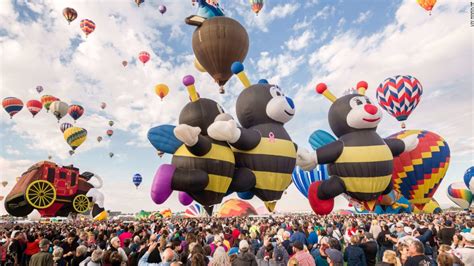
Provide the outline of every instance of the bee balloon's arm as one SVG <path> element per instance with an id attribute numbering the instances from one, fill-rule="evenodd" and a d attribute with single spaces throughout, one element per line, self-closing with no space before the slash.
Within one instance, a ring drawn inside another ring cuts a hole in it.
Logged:
<path id="1" fill-rule="evenodd" d="M 338 140 L 330 143 L 317 149 L 316 152 L 317 163 L 320 164 L 326 164 L 335 162 L 339 157 L 344 149 L 344 145 L 342 141 Z"/>
<path id="2" fill-rule="evenodd" d="M 391 151 L 393 156 L 396 157 L 398 156 L 405 151 L 405 144 L 402 140 L 389 138 L 390 139 L 384 139 L 385 142 Z"/>
<path id="3" fill-rule="evenodd" d="M 203 156 L 209 152 L 211 150 L 212 144 L 211 140 L 206 137 L 202 136 L 203 135 L 198 135 L 198 141 L 192 146 L 186 146 L 189 152 L 196 156 Z"/>
<path id="4" fill-rule="evenodd" d="M 261 134 L 257 131 L 253 129 L 239 128 L 237 129 L 240 130 L 240 137 L 234 143 L 230 143 L 232 146 L 240 150 L 250 150 L 256 147 L 260 142 L 261 138 Z"/>

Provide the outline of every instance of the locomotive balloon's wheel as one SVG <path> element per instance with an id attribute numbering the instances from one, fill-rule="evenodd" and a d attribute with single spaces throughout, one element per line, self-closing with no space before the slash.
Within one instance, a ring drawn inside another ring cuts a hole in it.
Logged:
<path id="1" fill-rule="evenodd" d="M 85 195 L 81 194 L 76 196 L 75 197 L 73 201 L 73 206 L 74 210 L 78 213 L 83 213 L 89 210 L 90 202 L 88 198 Z"/>
<path id="2" fill-rule="evenodd" d="M 29 204 L 33 207 L 39 209 L 44 209 L 49 207 L 53 204 L 56 199 L 56 191 L 53 185 L 49 182 L 45 180 L 37 180 L 28 185 L 26 192 L 26 199 Z"/>

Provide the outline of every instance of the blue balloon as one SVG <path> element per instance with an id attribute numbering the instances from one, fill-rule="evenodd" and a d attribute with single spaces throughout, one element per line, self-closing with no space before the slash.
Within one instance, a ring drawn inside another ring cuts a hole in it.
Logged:
<path id="1" fill-rule="evenodd" d="M 471 192 L 474 193 L 474 182 L 473 178 L 474 174 L 474 166 L 472 166 L 468 169 L 467 169 L 464 175 L 464 182 Z"/>
<path id="2" fill-rule="evenodd" d="M 134 185 L 138 188 L 138 187 L 141 183 L 142 181 L 142 177 L 141 175 L 137 173 L 137 175 L 136 173 L 133 177 L 133 181 Z"/>
<path id="3" fill-rule="evenodd" d="M 153 146 L 158 150 L 169 154 L 173 154 L 183 143 L 174 136 L 174 130 L 175 126 L 171 125 L 162 125 L 150 129 L 147 135 L 148 139 Z"/>
<path id="4" fill-rule="evenodd" d="M 308 198 L 308 193 L 309 187 L 312 183 L 316 181 L 320 181 L 328 179 L 328 173 L 325 165 L 318 165 L 316 168 L 311 171 L 305 171 L 301 169 L 301 168 L 297 166 L 294 170 L 292 174 L 292 178 L 293 182 L 299 191 L 307 198 Z"/>

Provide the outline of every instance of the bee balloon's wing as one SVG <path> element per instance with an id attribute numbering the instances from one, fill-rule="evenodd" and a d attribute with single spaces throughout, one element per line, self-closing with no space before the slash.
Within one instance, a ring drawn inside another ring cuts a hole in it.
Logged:
<path id="1" fill-rule="evenodd" d="M 336 141 L 336 138 L 334 137 L 329 133 L 323 130 L 316 130 L 311 134 L 309 138 L 309 142 L 312 148 L 315 150 L 332 142 Z"/>
<path id="2" fill-rule="evenodd" d="M 174 130 L 175 126 L 171 125 L 162 125 L 150 129 L 147 135 L 148 139 L 153 146 L 158 150 L 170 154 L 174 154 L 175 152 L 183 143 L 175 137 L 173 130 Z"/>

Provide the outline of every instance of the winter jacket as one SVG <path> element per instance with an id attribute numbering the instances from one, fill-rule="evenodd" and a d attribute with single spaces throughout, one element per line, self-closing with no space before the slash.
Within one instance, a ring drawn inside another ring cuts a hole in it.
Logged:
<path id="1" fill-rule="evenodd" d="M 248 251 L 247 251 L 239 254 L 232 263 L 232 266 L 258 266 L 256 259 L 254 255 Z"/>
<path id="2" fill-rule="evenodd" d="M 354 245 L 350 245 L 345 249 L 344 254 L 344 262 L 345 260 L 347 262 L 347 266 L 365 266 L 367 265 L 365 256 L 364 251 L 359 247 Z"/>

